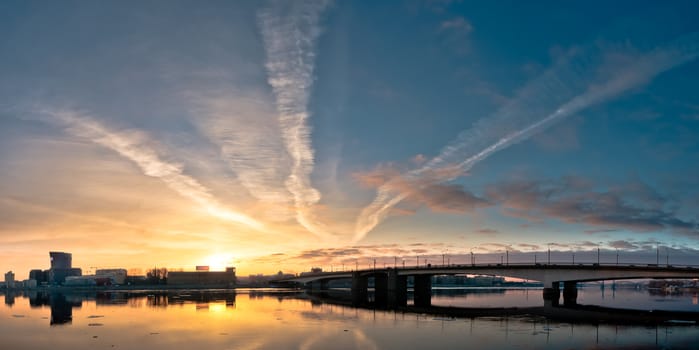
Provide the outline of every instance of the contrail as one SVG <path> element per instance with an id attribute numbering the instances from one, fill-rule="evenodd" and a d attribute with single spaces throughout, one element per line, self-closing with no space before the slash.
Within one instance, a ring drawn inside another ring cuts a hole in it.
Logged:
<path id="1" fill-rule="evenodd" d="M 110 130 L 92 118 L 74 111 L 46 111 L 42 113 L 53 117 L 48 121 L 61 124 L 72 135 L 84 138 L 114 151 L 137 164 L 145 175 L 161 179 L 169 187 L 182 196 L 191 200 L 198 204 L 211 215 L 219 218 L 248 226 L 257 230 L 263 230 L 263 224 L 241 213 L 230 210 L 218 202 L 204 186 L 191 177 L 184 174 L 181 166 L 162 160 L 154 150 L 146 144 L 145 138 L 141 133 L 133 132 L 117 132 Z"/>
<path id="2" fill-rule="evenodd" d="M 485 119 L 476 124 L 474 128 L 461 134 L 457 140 L 448 146 L 437 156 L 420 169 L 416 169 L 401 176 L 403 181 L 413 182 L 418 189 L 433 184 L 452 180 L 470 169 L 476 164 L 498 151 L 506 148 L 515 143 L 525 140 L 555 123 L 588 107 L 604 102 L 651 80 L 658 74 L 695 59 L 699 56 L 699 33 L 692 33 L 655 50 L 641 57 L 634 63 L 617 71 L 603 83 L 590 86 L 584 93 L 576 95 L 542 118 L 519 129 L 508 133 L 493 142 L 494 130 L 502 126 L 499 122 L 506 121 L 517 118 L 511 107 L 535 105 L 537 101 L 533 101 L 526 94 L 492 118 Z M 411 194 L 394 190 L 395 179 L 381 186 L 374 201 L 362 211 L 357 221 L 354 242 L 360 240 L 385 218 L 391 208 Z M 568 84 L 562 79 L 556 79 L 551 82 L 551 76 L 545 76 L 543 82 L 547 85 L 563 89 L 553 97 L 565 96 L 567 91 L 574 91 L 576 80 Z M 476 148 L 471 147 L 488 142 L 485 147 Z M 558 73 L 560 70 L 554 69 L 549 73 Z M 539 86 L 534 87 L 533 91 L 537 91 Z"/>
<path id="3" fill-rule="evenodd" d="M 193 122 L 203 134 L 219 147 L 220 155 L 241 184 L 249 193 L 263 204 L 264 208 L 259 214 L 267 221 L 284 221 L 294 218 L 295 213 L 292 196 L 283 183 L 291 166 L 291 159 L 287 152 L 283 140 L 278 136 L 281 134 L 276 111 L 267 100 L 272 98 L 262 98 L 260 94 L 241 91 L 231 88 L 214 90 L 201 89 L 186 94 L 193 102 L 193 113 L 198 116 Z"/>
<path id="4" fill-rule="evenodd" d="M 311 232 L 321 237 L 327 237 L 325 231 L 311 213 L 312 208 L 320 199 L 320 194 L 310 183 L 310 177 L 314 164 L 314 154 L 310 139 L 311 129 L 308 124 L 309 112 L 307 107 L 313 81 L 315 50 L 315 43 L 321 31 L 319 21 L 321 13 L 327 5 L 327 1 L 295 1 L 287 2 L 279 1 L 264 9 L 258 16 L 259 24 L 264 41 L 267 58 L 266 67 L 268 75 L 268 82 L 272 88 L 276 99 L 276 105 L 284 143 L 292 161 L 290 174 L 284 183 L 293 196 L 297 221 Z"/>

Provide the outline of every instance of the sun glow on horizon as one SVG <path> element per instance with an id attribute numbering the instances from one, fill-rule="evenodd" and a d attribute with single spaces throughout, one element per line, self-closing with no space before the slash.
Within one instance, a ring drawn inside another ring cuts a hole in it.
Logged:
<path id="1" fill-rule="evenodd" d="M 210 271 L 224 271 L 228 267 L 233 267 L 234 265 L 233 259 L 233 255 L 229 253 L 215 253 L 205 258 L 206 265 L 209 266 Z"/>

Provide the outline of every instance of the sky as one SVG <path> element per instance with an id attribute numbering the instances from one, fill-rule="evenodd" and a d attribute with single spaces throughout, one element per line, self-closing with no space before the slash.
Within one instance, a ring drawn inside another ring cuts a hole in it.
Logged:
<path id="1" fill-rule="evenodd" d="M 532 262 L 552 256 L 552 261 L 595 261 L 599 250 L 602 262 L 658 262 L 699 265 L 699 38 L 698 4 L 694 1 L 536 1 L 284 1 L 72 1 L 52 2 L 9 0 L 0 4 L 0 268 L 25 279 L 30 268 L 49 268 L 48 251 L 71 251 L 74 264 L 86 273 L 101 267 L 193 269 L 195 265 L 237 266 L 239 275 L 367 267 L 374 264 L 468 263 L 472 251 L 478 262 Z"/>

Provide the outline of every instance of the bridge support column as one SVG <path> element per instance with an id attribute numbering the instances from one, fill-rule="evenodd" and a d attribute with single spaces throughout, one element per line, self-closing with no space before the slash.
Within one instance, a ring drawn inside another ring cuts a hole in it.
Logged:
<path id="1" fill-rule="evenodd" d="M 564 283 L 563 298 L 565 306 L 572 306 L 577 304 L 577 300 L 576 302 L 578 292 L 577 289 L 577 283 L 574 281 L 566 281 Z"/>
<path id="2" fill-rule="evenodd" d="M 392 307 L 401 306 L 407 305 L 407 276 L 399 276 L 397 270 L 390 270 L 388 274 L 388 305 Z"/>
<path id="3" fill-rule="evenodd" d="M 329 289 L 328 288 L 328 281 L 326 280 L 317 280 L 310 283 L 310 287 L 311 291 L 316 292 Z"/>
<path id="4" fill-rule="evenodd" d="M 353 303 L 357 304 L 361 304 L 367 302 L 368 288 L 368 276 L 361 276 L 359 272 L 352 272 L 352 285 L 351 290 Z"/>
<path id="5" fill-rule="evenodd" d="M 374 293 L 375 303 L 383 306 L 387 305 L 388 297 L 388 275 L 381 273 L 374 275 Z"/>
<path id="6" fill-rule="evenodd" d="M 432 276 L 430 275 L 414 275 L 414 306 L 431 306 L 431 298 Z"/>
<path id="7" fill-rule="evenodd" d="M 545 306 L 559 306 L 560 292 L 559 282 L 553 282 L 551 287 L 545 287 L 543 290 L 543 298 L 545 302 Z"/>

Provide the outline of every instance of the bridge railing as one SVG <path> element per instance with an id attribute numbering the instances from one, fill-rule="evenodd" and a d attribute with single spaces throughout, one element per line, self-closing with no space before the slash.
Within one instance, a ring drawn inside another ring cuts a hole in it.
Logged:
<path id="1" fill-rule="evenodd" d="M 589 262 L 573 263 L 569 261 L 554 261 L 550 262 L 539 262 L 535 263 L 521 262 L 499 263 L 456 264 L 438 264 L 416 265 L 404 265 L 380 267 L 375 268 L 371 267 L 357 270 L 353 269 L 340 270 L 319 272 L 315 273 L 306 273 L 296 276 L 300 277 L 349 273 L 357 271 L 363 272 L 378 271 L 383 271 L 393 269 L 403 270 L 404 269 L 454 269 L 476 267 L 476 268 L 493 267 L 536 267 L 540 268 L 547 267 L 611 267 L 634 268 L 649 268 L 672 269 L 699 269 L 699 264 L 652 264 L 640 262 L 638 263 L 599 263 Z"/>

